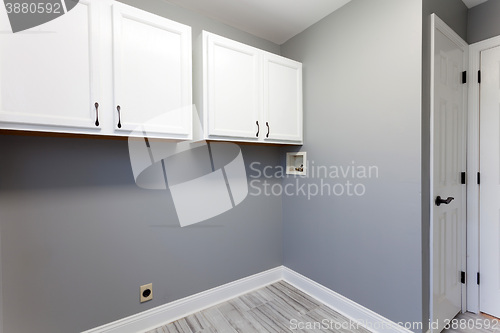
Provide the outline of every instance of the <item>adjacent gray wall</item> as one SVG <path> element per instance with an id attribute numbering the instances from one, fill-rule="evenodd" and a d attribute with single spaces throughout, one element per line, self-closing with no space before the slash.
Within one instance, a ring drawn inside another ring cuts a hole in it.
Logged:
<path id="1" fill-rule="evenodd" d="M 468 25 L 468 42 L 471 44 L 493 37 L 500 35 L 500 0 L 490 0 L 469 10 Z"/>
<path id="2" fill-rule="evenodd" d="M 429 304 L 430 300 L 430 231 L 430 166 L 430 98 L 431 44 L 431 19 L 430 15 L 434 13 L 440 18 L 465 40 L 467 37 L 467 24 L 468 10 L 464 3 L 460 0 L 423 0 L 422 33 L 422 139 L 422 259 L 422 266 L 423 292 L 422 296 L 423 310 L 423 323 L 427 323 L 424 331 L 427 331 L 430 314 Z"/>
<path id="3" fill-rule="evenodd" d="M 79 332 L 135 314 L 189 295 L 282 265 L 282 214 L 281 197 L 250 196 L 234 209 L 201 224 L 180 229 L 172 199 L 168 191 L 142 190 L 135 185 L 130 164 L 127 141 L 95 139 L 16 136 L 0 135 L 0 246 L 3 298 L 3 333 L 60 333 Z M 159 0 L 128 0 L 124 2 L 192 26 L 194 43 L 194 93 L 196 104 L 200 107 L 201 83 L 201 42 L 198 37 L 203 29 L 276 53 L 280 51 L 279 46 Z M 255 162 L 271 166 L 280 165 L 278 147 L 244 145 L 242 149 L 246 165 Z M 154 301 L 139 304 L 139 285 L 153 282 Z M 281 179 L 266 179 L 273 184 Z"/>
<path id="4" fill-rule="evenodd" d="M 364 179 L 359 175 L 338 178 L 312 177 L 298 181 L 306 186 L 321 185 L 321 181 L 330 184 L 363 184 L 367 193 L 361 197 L 344 195 L 318 195 L 309 200 L 303 196 L 284 196 L 283 201 L 284 239 L 284 261 L 286 266 L 396 322 L 421 322 L 423 315 L 422 240 L 421 153 L 422 2 L 413 0 L 354 0 L 345 6 L 282 45 L 282 55 L 303 62 L 304 88 L 305 144 L 302 149 L 316 166 L 350 166 L 353 162 L 359 166 L 377 166 L 379 171 L 379 178 Z M 292 184 L 297 180 L 290 178 L 284 184 Z"/>

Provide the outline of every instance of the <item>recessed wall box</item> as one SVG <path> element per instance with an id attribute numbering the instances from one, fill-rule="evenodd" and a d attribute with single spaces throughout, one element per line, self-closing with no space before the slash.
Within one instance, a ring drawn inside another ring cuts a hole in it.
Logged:
<path id="1" fill-rule="evenodd" d="M 296 152 L 292 153 L 287 153 L 286 162 L 286 174 L 298 175 L 302 175 L 303 176 L 307 175 L 307 161 L 306 152 Z"/>

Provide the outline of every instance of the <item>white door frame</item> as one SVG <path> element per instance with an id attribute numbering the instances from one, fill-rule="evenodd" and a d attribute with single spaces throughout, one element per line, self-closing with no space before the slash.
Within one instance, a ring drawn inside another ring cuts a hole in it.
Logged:
<path id="1" fill-rule="evenodd" d="M 479 171 L 479 128 L 480 85 L 478 82 L 478 72 L 480 68 L 481 52 L 494 47 L 500 46 L 500 35 L 474 44 L 470 45 L 469 50 L 470 57 L 469 58 L 469 95 L 468 138 L 467 171 L 468 175 L 467 180 L 468 184 L 467 191 L 467 254 L 468 258 L 467 265 L 467 305 L 467 311 L 479 313 L 480 309 L 479 288 L 476 277 L 479 270 L 479 248 L 480 244 L 479 237 L 479 186 L 477 183 L 477 175 Z"/>
<path id="2" fill-rule="evenodd" d="M 430 109 L 430 195 L 430 283 L 430 319 L 432 323 L 435 319 L 433 317 L 433 292 L 434 294 L 433 277 L 434 271 L 433 266 L 434 262 L 433 257 L 433 243 L 434 239 L 433 234 L 434 227 L 433 210 L 435 205 L 434 201 L 435 195 L 433 187 L 434 181 L 433 167 L 434 163 L 434 116 L 435 112 L 434 105 L 434 81 L 435 77 L 434 73 L 435 67 L 434 63 L 435 61 L 435 32 L 439 31 L 451 40 L 464 51 L 465 56 L 464 59 L 463 67 L 467 68 L 469 64 L 469 45 L 463 41 L 461 37 L 455 32 L 443 21 L 435 14 L 431 14 L 431 71 L 430 94 L 431 98 Z M 466 243 L 466 228 L 468 216 L 464 215 L 464 220 L 462 232 L 462 249 L 461 253 L 462 263 L 462 271 L 466 270 L 467 250 L 465 245 Z M 468 96 L 464 93 L 464 122 L 463 135 L 467 136 L 466 132 L 468 122 L 467 115 Z M 467 297 L 467 289 L 466 285 L 462 285 L 462 312 L 466 311 Z"/>

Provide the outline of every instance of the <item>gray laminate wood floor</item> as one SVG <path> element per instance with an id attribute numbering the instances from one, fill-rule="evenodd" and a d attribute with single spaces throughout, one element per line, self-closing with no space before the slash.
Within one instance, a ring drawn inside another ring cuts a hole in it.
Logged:
<path id="1" fill-rule="evenodd" d="M 369 333 L 369 331 L 359 325 L 352 323 L 348 319 L 285 282 L 281 281 L 274 284 L 199 312 L 148 332 L 146 333 L 229 333 L 240 332 L 244 333 L 261 332 L 271 332 L 275 333 L 288 332 L 326 332 Z"/>
<path id="2" fill-rule="evenodd" d="M 443 333 L 500 333 L 500 321 L 492 317 L 488 317 L 481 314 L 475 314 L 467 312 L 459 314 L 450 324 L 452 328 L 443 330 Z"/>

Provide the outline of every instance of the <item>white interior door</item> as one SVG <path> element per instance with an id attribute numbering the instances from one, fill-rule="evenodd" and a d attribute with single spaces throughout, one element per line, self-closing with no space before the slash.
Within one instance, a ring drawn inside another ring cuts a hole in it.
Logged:
<path id="1" fill-rule="evenodd" d="M 96 47 L 98 14 L 96 3 L 88 0 L 82 0 L 69 12 L 49 22 L 22 32 L 12 33 L 4 5 L 0 7 L 0 121 L 9 124 L 25 124 L 27 129 L 36 129 L 36 125 L 43 125 L 100 130 L 100 126 L 96 125 L 97 115 L 94 104 L 100 101 L 97 94 L 99 84 L 96 67 L 98 59 Z"/>
<path id="2" fill-rule="evenodd" d="M 480 116 L 480 170 L 481 174 L 480 195 L 480 272 L 481 276 L 480 289 L 480 311 L 487 313 L 496 317 L 500 317 L 500 46 L 481 52 Z"/>
<path id="3" fill-rule="evenodd" d="M 441 331 L 448 320 L 453 318 L 462 310 L 462 293 L 461 272 L 465 270 L 465 263 L 463 258 L 466 197 L 465 192 L 466 188 L 461 181 L 461 174 L 465 169 L 465 150 L 464 111 L 466 91 L 466 85 L 462 83 L 462 73 L 465 69 L 467 56 L 465 43 L 442 23 L 440 28 L 434 30 L 433 75 L 433 109 L 432 115 L 433 127 L 432 131 L 433 161 L 432 171 L 433 175 L 432 185 L 433 197 L 431 232 L 432 272 L 432 320 L 437 324 L 437 332 Z"/>
<path id="4" fill-rule="evenodd" d="M 119 3 L 113 2 L 113 50 L 114 122 L 114 131 L 130 131 L 144 129 L 148 136 L 176 135 L 180 138 L 189 139 L 192 134 L 191 58 L 191 28 L 187 26 L 147 12 Z"/>

